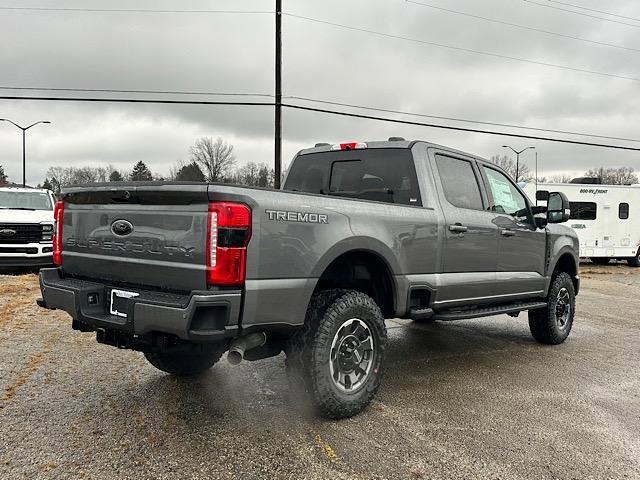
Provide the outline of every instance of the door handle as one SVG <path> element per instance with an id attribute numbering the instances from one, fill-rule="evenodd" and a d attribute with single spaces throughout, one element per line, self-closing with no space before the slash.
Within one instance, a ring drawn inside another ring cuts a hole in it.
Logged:
<path id="1" fill-rule="evenodd" d="M 451 232 L 462 233 L 466 232 L 468 231 L 468 227 L 461 225 L 463 224 L 457 223 L 456 224 L 450 225 L 449 224 L 449 229 Z"/>
<path id="2" fill-rule="evenodd" d="M 501 231 L 501 235 L 502 235 L 506 237 L 511 237 L 516 235 L 516 231 L 515 233 L 514 231 L 507 229 Z"/>

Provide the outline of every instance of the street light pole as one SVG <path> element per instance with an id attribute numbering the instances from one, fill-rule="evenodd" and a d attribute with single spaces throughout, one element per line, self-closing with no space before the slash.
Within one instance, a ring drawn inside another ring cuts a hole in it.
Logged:
<path id="1" fill-rule="evenodd" d="M 50 121 L 39 121 L 32 124 L 26 127 L 19 125 L 11 120 L 7 119 L 0 119 L 0 121 L 4 121 L 8 122 L 12 124 L 21 130 L 22 130 L 22 150 L 23 156 L 22 154 L 23 160 L 23 187 L 26 187 L 26 131 L 31 128 L 40 123 L 45 124 L 50 124 Z"/>
<path id="2" fill-rule="evenodd" d="M 517 184 L 518 180 L 519 174 L 519 160 L 520 154 L 529 149 L 535 149 L 535 147 L 531 146 L 525 148 L 519 151 L 516 150 L 512 147 L 508 145 L 503 145 L 503 148 L 508 148 L 512 150 L 516 155 L 516 176 L 515 180 Z"/>

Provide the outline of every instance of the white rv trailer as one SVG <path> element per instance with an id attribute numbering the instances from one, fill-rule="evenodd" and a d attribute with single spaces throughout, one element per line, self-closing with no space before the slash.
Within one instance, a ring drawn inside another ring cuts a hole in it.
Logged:
<path id="1" fill-rule="evenodd" d="M 627 186 L 588 184 L 543 184 L 527 183 L 524 189 L 534 205 L 546 205 L 547 193 L 556 191 L 565 193 L 571 202 L 571 215 L 568 225 L 574 229 L 579 237 L 581 258 L 590 258 L 594 263 L 605 264 L 612 259 L 626 259 L 630 265 L 640 267 L 640 185 Z"/>

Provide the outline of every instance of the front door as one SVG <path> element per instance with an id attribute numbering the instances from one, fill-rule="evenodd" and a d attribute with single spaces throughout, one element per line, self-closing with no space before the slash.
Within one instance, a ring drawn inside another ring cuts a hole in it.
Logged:
<path id="1" fill-rule="evenodd" d="M 546 230 L 536 228 L 530 206 L 525 196 L 509 178 L 498 170 L 483 164 L 481 168 L 485 179 L 491 205 L 490 209 L 496 215 L 494 220 L 499 232 L 497 267 L 498 293 L 516 298 L 534 296 L 544 291 L 544 279 L 546 255 Z"/>
<path id="2" fill-rule="evenodd" d="M 445 240 L 442 255 L 442 271 L 434 306 L 443 308 L 453 306 L 486 303 L 494 294 L 496 278 L 498 243 L 498 229 L 493 222 L 495 215 L 487 209 L 487 199 L 482 190 L 480 174 L 474 161 L 448 154 L 435 154 L 435 162 L 439 180 L 440 200 L 445 218 Z"/>

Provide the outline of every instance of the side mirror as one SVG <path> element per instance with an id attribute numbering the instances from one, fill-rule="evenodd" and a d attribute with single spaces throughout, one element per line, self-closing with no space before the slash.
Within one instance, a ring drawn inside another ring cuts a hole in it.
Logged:
<path id="1" fill-rule="evenodd" d="M 571 212 L 570 203 L 566 195 L 561 192 L 550 192 L 547 205 L 547 217 L 548 223 L 562 223 L 569 220 Z"/>

